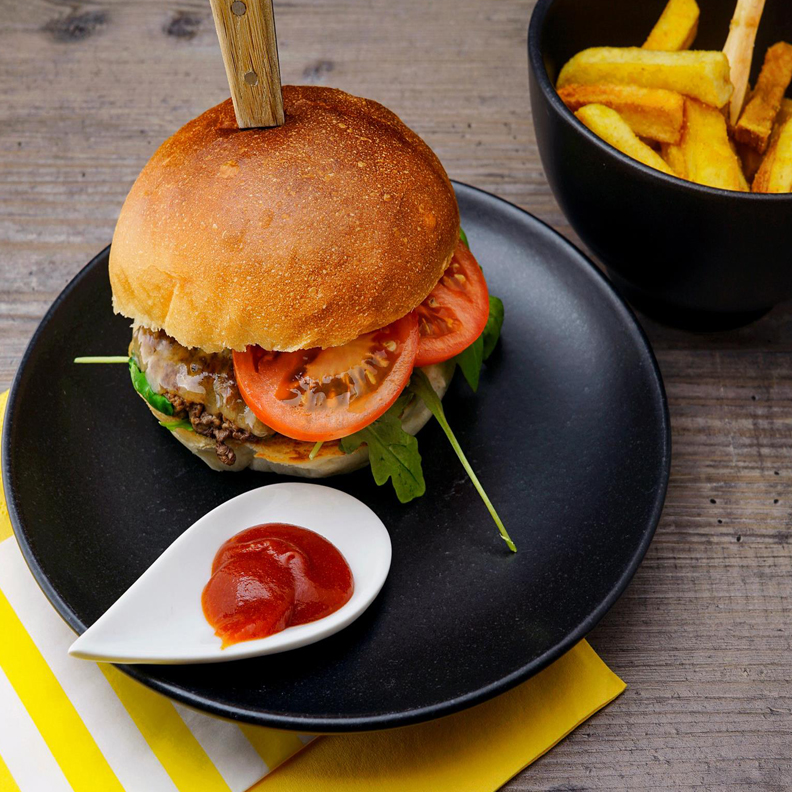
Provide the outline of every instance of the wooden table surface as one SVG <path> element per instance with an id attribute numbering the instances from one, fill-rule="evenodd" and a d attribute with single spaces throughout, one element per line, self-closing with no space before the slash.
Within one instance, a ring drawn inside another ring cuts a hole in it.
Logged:
<path id="1" fill-rule="evenodd" d="M 509 790 L 792 789 L 792 649 L 790 638 L 792 572 L 792 311 L 784 306 L 747 329 L 716 335 L 690 335 L 642 319 L 658 356 L 669 398 L 673 430 L 672 476 L 664 515 L 645 561 L 625 595 L 590 636 L 592 645 L 629 686 L 625 694 L 507 786 Z M 46 308 L 79 268 L 109 242 L 120 206 L 135 176 L 161 141 L 186 121 L 227 96 L 228 89 L 207 0 L 30 0 L 24 3 L 0 0 L 0 390 L 9 386 L 25 346 Z M 275 0 L 284 82 L 328 84 L 381 101 L 400 115 L 436 150 L 451 176 L 512 200 L 575 239 L 546 184 L 535 143 L 528 97 L 525 41 L 531 0 Z"/>

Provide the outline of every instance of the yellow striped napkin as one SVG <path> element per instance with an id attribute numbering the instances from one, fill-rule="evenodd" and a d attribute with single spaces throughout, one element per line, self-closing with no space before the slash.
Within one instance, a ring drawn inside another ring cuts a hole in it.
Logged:
<path id="1" fill-rule="evenodd" d="M 319 738 L 222 721 L 178 705 L 131 680 L 112 666 L 76 660 L 66 653 L 75 635 L 56 614 L 33 579 L 13 538 L 0 482 L 0 792 L 243 792 L 254 784 L 256 792 L 357 792 L 375 788 L 380 792 L 488 792 L 496 789 L 623 691 L 625 684 L 604 665 L 585 640 L 533 679 L 498 698 L 467 711 L 434 722 L 382 733 Z M 269 774 L 308 743 L 312 745 L 302 756 Z M 7 395 L 0 395 L 0 428 Z"/>

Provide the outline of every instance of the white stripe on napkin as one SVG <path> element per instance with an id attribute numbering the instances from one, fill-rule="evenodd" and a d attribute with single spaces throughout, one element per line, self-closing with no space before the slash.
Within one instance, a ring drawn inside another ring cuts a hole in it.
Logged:
<path id="1" fill-rule="evenodd" d="M 176 709 L 190 730 L 203 747 L 209 757 L 231 788 L 231 792 L 244 792 L 251 784 L 248 779 L 260 779 L 270 771 L 268 767 L 251 746 L 247 739 L 235 724 L 206 716 L 179 704 L 175 704 Z M 236 786 L 229 779 L 239 778 L 240 782 Z"/>
<path id="2" fill-rule="evenodd" d="M 177 792 L 176 788 L 101 672 L 94 663 L 77 660 L 66 652 L 76 636 L 53 609 L 31 575 L 15 542 L 12 538 L 0 544 L 0 585 L 14 611 L 24 626 L 121 783 L 126 790 L 147 789 L 165 792 Z"/>
<path id="3" fill-rule="evenodd" d="M 2 668 L 0 668 L 0 753 L 3 757 L 9 771 L 22 792 L 73 792 L 64 775 L 10 683 Z"/>

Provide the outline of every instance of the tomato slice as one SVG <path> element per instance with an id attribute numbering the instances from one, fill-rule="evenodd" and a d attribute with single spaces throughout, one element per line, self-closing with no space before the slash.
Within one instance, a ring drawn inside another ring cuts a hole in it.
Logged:
<path id="1" fill-rule="evenodd" d="M 362 429 L 384 413 L 395 402 L 407 383 L 412 372 L 419 338 L 417 317 L 412 313 L 382 329 L 366 334 L 342 346 L 322 350 L 318 348 L 287 353 L 266 351 L 256 346 L 249 346 L 246 351 L 233 353 L 237 383 L 244 400 L 259 419 L 278 433 L 297 440 L 316 442 L 342 438 Z"/>
<path id="2" fill-rule="evenodd" d="M 472 344 L 482 333 L 489 315 L 489 296 L 486 281 L 476 260 L 468 248 L 460 240 L 449 265 L 436 286 L 424 301 L 413 311 L 418 315 L 420 338 L 415 364 L 419 367 L 442 362 L 455 356 Z"/>

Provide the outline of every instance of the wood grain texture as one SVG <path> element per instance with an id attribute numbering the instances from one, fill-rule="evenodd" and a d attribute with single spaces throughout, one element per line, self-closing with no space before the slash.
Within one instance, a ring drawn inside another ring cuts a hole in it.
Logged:
<path id="1" fill-rule="evenodd" d="M 284 122 L 284 115 L 279 63 L 272 0 L 210 0 L 212 12 L 228 80 L 237 122 L 240 128 L 281 126 Z"/>
<path id="2" fill-rule="evenodd" d="M 792 310 L 783 306 L 750 328 L 718 335 L 691 335 L 643 321 L 658 355 L 669 395 L 674 444 L 672 476 L 664 515 L 646 560 L 626 593 L 590 637 L 593 647 L 630 684 L 625 694 L 508 785 L 508 790 L 792 790 L 792 640 L 790 636 L 792 561 Z M 40 316 L 74 273 L 109 241 L 125 193 L 154 148 L 181 124 L 229 95 L 208 3 L 203 0 L 75 0 L 31 0 L 23 4 L 0 0 L 0 289 L 0 388 L 7 387 Z M 531 0 L 282 0 L 276 3 L 282 73 L 286 83 L 324 83 L 379 100 L 399 114 L 433 146 L 452 176 L 515 201 L 575 240 L 544 179 L 533 134 L 528 98 L 525 39 Z"/>

